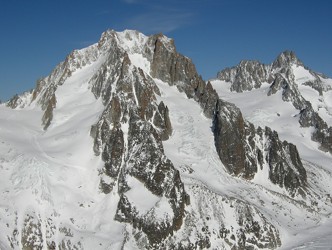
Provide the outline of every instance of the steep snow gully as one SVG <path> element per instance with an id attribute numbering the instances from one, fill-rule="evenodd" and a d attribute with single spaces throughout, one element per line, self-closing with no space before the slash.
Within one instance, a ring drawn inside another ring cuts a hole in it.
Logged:
<path id="1" fill-rule="evenodd" d="M 177 52 L 173 40 L 161 35 L 146 36 L 136 31 L 126 30 L 122 32 L 105 31 L 98 42 L 84 49 L 73 51 L 46 77 L 38 81 L 35 89 L 15 97 L 0 107 L 0 249 L 284 249 L 332 249 L 332 127 L 332 80 L 307 68 L 291 51 L 283 52 L 270 66 L 254 61 L 243 61 L 237 66 L 219 72 L 217 78 L 204 83 L 191 60 Z"/>

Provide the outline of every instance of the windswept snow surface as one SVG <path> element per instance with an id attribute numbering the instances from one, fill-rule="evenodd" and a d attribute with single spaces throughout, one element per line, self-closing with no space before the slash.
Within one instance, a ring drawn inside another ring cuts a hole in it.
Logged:
<path id="1" fill-rule="evenodd" d="M 280 250 L 332 250 L 332 222 L 330 221 L 313 227 L 305 231 L 301 232 L 292 239 L 292 237 L 286 244 L 285 242 L 285 246 L 281 247 Z"/>

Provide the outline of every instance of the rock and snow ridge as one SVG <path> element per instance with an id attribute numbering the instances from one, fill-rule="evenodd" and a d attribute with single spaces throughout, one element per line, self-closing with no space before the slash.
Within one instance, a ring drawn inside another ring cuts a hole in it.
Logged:
<path id="1" fill-rule="evenodd" d="M 331 173 L 327 166 L 314 160 L 319 149 L 303 151 L 300 144 L 309 142 L 307 134 L 294 145 L 280 140 L 278 134 L 269 128 L 259 128 L 244 119 L 240 110 L 223 99 L 216 82 L 206 84 L 197 74 L 194 64 L 176 51 L 173 40 L 161 35 L 146 36 L 136 31 L 117 32 L 110 30 L 104 32 L 99 42 L 85 49 L 72 52 L 48 77 L 39 80 L 34 91 L 14 98 L 5 105 L 0 105 L 0 172 L 4 179 L 0 186 L 0 248 L 11 249 L 200 249 L 273 249 L 290 246 L 292 241 L 314 226 L 322 224 L 332 212 L 331 193 Z M 247 78 L 257 79 L 271 69 L 261 66 L 253 76 L 246 74 Z M 282 58 L 275 65 L 276 69 L 290 58 Z M 329 83 L 324 81 L 323 88 L 328 89 Z M 260 87 L 267 85 L 262 79 Z M 330 160 L 327 152 L 325 159 Z"/>
<path id="2" fill-rule="evenodd" d="M 266 91 L 265 95 L 270 96 L 269 100 L 277 98 L 272 96 L 281 95 L 282 101 L 289 102 L 292 106 L 301 128 L 308 128 L 307 131 L 311 130 L 311 137 L 313 141 L 319 143 L 321 150 L 332 153 L 332 112 L 330 99 L 332 91 L 332 80 L 307 68 L 296 56 L 294 52 L 286 51 L 279 55 L 275 61 L 269 65 L 265 65 L 255 61 L 242 61 L 238 66 L 220 71 L 217 76 L 217 79 L 231 85 L 226 87 L 221 87 L 229 91 L 241 93 L 248 91 L 258 92 L 256 90 Z M 214 86 L 220 89 L 219 84 L 214 84 Z"/>

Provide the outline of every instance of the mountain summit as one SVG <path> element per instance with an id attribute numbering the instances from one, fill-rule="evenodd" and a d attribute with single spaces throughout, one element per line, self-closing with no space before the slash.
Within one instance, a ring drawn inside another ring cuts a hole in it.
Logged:
<path id="1" fill-rule="evenodd" d="M 272 69 L 275 69 L 288 67 L 292 65 L 301 66 L 303 66 L 303 64 L 297 57 L 293 51 L 285 51 L 281 53 L 272 64 Z"/>
<path id="2" fill-rule="evenodd" d="M 272 249 L 287 245 L 290 235 L 294 237 L 327 219 L 332 210 L 330 181 L 332 176 L 325 166 L 312 160 L 316 150 L 303 157 L 294 143 L 280 139 L 276 128 L 261 126 L 242 115 L 241 109 L 223 98 L 218 88 L 224 83 L 236 92 L 259 90 L 267 84 L 272 85 L 270 97 L 283 90 L 282 98 L 296 106 L 301 105 L 300 115 L 308 112 L 309 102 L 296 93 L 296 82 L 281 82 L 293 78 L 290 69 L 303 66 L 292 52 L 284 52 L 270 67 L 256 62 L 241 62 L 239 67 L 225 70 L 217 75 L 221 80 L 206 82 L 199 76 L 191 60 L 177 52 L 174 41 L 161 34 L 146 36 L 136 31 L 126 30 L 122 32 L 108 30 L 102 34 L 99 42 L 84 49 L 74 51 L 46 77 L 39 80 L 34 90 L 15 97 L 0 107 L 1 120 L 0 139 L 0 171 L 3 181 L 0 186 L 1 205 L 0 210 L 0 247 L 6 249 Z M 316 75 L 326 92 L 330 85 L 320 75 Z M 320 144 L 323 150 L 330 144 Z"/>

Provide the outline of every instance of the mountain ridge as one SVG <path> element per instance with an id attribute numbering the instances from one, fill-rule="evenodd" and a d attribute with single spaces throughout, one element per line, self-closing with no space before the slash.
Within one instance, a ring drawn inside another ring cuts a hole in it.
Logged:
<path id="1" fill-rule="evenodd" d="M 318 101 L 324 104 L 325 101 L 324 94 L 332 90 L 331 81 L 326 77 L 312 71 L 301 62 L 296 56 L 294 52 L 289 51 L 285 51 L 278 56 L 276 60 L 269 65 L 264 65 L 257 62 L 248 61 L 244 63 L 242 62 L 237 66 L 233 68 L 229 68 L 219 72 L 217 78 L 222 81 L 231 82 L 231 91 L 242 92 L 260 88 L 263 82 L 267 82 L 270 86 L 267 95 L 273 95 L 282 89 L 282 100 L 289 102 L 299 111 L 299 122 L 302 127 L 313 127 L 315 130 L 312 135 L 312 140 L 321 144 L 321 150 L 332 152 L 332 138 L 330 122 L 323 119 L 321 115 L 330 116 L 329 108 L 320 104 L 315 107 L 312 106 L 311 102 L 307 100 L 310 96 L 306 99 L 300 92 L 301 88 L 309 87 L 318 92 Z M 296 83 L 298 71 L 304 71 L 305 76 Z M 327 110 L 322 112 L 322 108 Z M 248 68 L 247 64 L 251 65 Z M 248 75 L 248 78 L 243 77 Z"/>
<path id="2" fill-rule="evenodd" d="M 267 128 L 258 128 L 244 119 L 241 111 L 235 106 L 221 99 L 213 83 L 203 81 L 191 60 L 177 52 L 173 40 L 161 34 L 146 36 L 136 31 L 117 32 L 111 30 L 104 32 L 98 43 L 85 49 L 73 52 L 47 77 L 40 80 L 34 90 L 7 103 L 11 110 L 2 105 L 1 111 L 10 118 L 2 120 L 4 130 L 1 134 L 4 145 L 1 149 L 2 165 L 1 171 L 9 180 L 2 186 L 3 200 L 7 201 L 13 197 L 14 190 L 20 190 L 22 183 L 26 184 L 26 193 L 32 200 L 30 204 L 24 205 L 21 190 L 10 206 L 3 204 L 0 211 L 7 224 L 0 222 L 7 236 L 0 239 L 1 246 L 13 248 L 60 249 L 88 249 L 159 248 L 190 249 L 209 248 L 213 249 L 278 248 L 287 240 L 287 234 L 296 234 L 297 224 L 303 230 L 326 218 L 332 206 L 326 194 L 332 188 L 327 184 L 330 177 L 320 184 L 315 183 L 323 177 L 323 170 L 301 160 L 295 145 L 279 140 L 277 132 Z M 23 128 L 24 138 L 32 148 L 26 149 L 15 135 Z M 30 169 L 38 175 L 27 178 L 20 175 L 21 167 L 24 174 Z M 66 200 L 56 189 L 60 188 L 68 192 Z M 279 214 L 277 210 L 290 211 L 288 216 Z M 23 118 L 32 116 L 31 124 L 27 124 Z M 36 186 L 32 185 L 32 178 L 38 179 Z M 6 147 L 10 147 L 10 154 L 5 156 Z M 39 208 L 34 201 L 47 210 Z M 113 240 L 104 235 L 113 235 Z M 31 162 L 24 166 L 23 161 Z M 44 191 L 40 194 L 37 187 Z"/>

